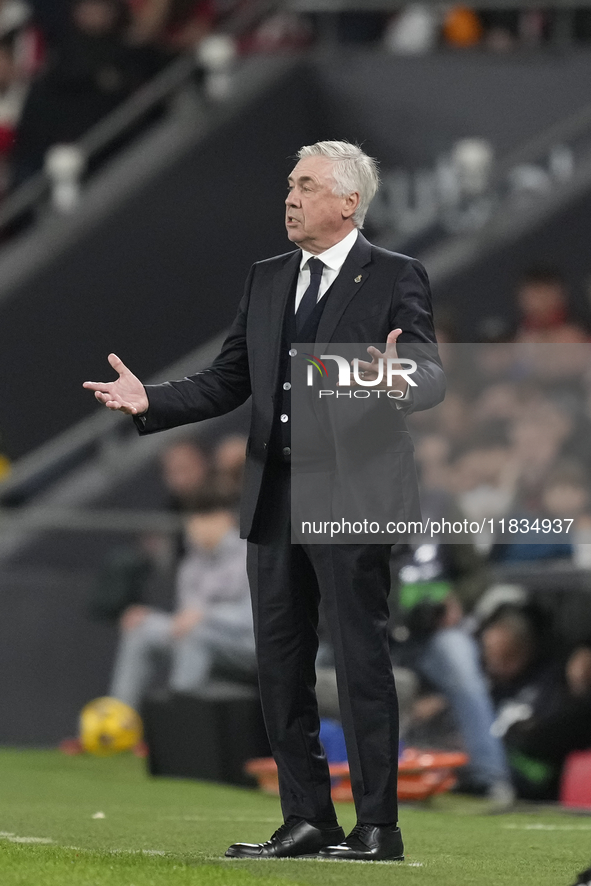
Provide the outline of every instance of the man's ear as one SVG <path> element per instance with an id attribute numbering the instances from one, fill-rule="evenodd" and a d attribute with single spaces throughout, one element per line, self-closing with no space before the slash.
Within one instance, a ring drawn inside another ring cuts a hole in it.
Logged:
<path id="1" fill-rule="evenodd" d="M 343 206 L 342 213 L 344 218 L 350 218 L 358 208 L 360 200 L 360 196 L 358 192 L 353 192 L 343 197 Z"/>

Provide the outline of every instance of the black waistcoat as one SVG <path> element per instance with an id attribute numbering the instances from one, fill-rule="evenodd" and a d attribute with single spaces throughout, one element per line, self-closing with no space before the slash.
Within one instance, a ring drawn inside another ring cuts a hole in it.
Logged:
<path id="1" fill-rule="evenodd" d="M 275 460 L 289 461 L 291 453 L 291 357 L 289 352 L 294 342 L 310 343 L 315 342 L 320 320 L 333 287 L 331 285 L 308 317 L 304 326 L 298 333 L 296 329 L 295 300 L 299 273 L 295 279 L 287 306 L 283 324 L 278 388 L 276 392 L 274 422 L 269 449 L 269 457 Z M 287 416 L 288 421 L 281 421 L 281 416 Z"/>

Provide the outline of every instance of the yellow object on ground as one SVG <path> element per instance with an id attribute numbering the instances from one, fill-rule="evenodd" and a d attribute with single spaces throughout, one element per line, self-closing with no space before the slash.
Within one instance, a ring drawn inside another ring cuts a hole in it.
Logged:
<path id="1" fill-rule="evenodd" d="M 89 702 L 82 710 L 80 716 L 80 741 L 86 751 L 97 756 L 107 756 L 131 749 L 141 741 L 143 732 L 142 722 L 140 716 L 133 708 L 116 698 L 110 697 L 100 697 Z"/>

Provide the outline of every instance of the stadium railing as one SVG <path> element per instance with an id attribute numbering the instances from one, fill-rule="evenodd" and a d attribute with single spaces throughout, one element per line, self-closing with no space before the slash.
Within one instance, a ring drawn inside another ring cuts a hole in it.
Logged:
<path id="1" fill-rule="evenodd" d="M 323 18 L 319 31 L 326 42 L 338 42 L 337 16 L 345 13 L 362 13 L 389 12 L 394 13 L 408 6 L 407 0 L 287 0 L 286 7 L 294 12 L 319 15 Z M 575 10 L 591 5 L 588 0 L 552 0 L 543 8 L 554 12 L 551 33 L 551 42 L 556 46 L 567 46 L 573 41 L 573 18 Z M 535 0 L 475 0 L 466 5 L 473 9 L 504 10 L 539 9 L 541 5 Z M 444 0 L 430 0 L 426 5 L 442 9 L 449 9 L 449 4 Z"/>
<path id="2" fill-rule="evenodd" d="M 76 144 L 85 166 L 119 139 L 152 111 L 173 98 L 195 75 L 203 65 L 203 56 L 198 45 L 194 51 L 183 53 L 84 135 Z M 33 175 L 3 201 L 0 207 L 0 232 L 9 230 L 28 214 L 34 213 L 46 203 L 50 188 L 50 178 L 44 169 Z M 279 0 L 252 0 L 227 19 L 214 33 L 236 40 L 281 6 Z"/>
<path id="3" fill-rule="evenodd" d="M 591 104 L 560 121 L 504 158 L 496 167 L 487 193 L 494 207 L 484 224 L 471 232 L 443 239 L 421 255 L 421 260 L 429 267 L 430 277 L 434 286 L 440 285 L 477 262 L 484 256 L 523 235 L 566 206 L 591 188 Z M 559 150 L 566 160 L 565 174 L 554 179 L 548 188 L 534 189 L 527 194 L 511 192 L 507 185 L 512 172 L 520 167 L 524 168 L 547 162 L 547 157 L 555 150 Z"/>

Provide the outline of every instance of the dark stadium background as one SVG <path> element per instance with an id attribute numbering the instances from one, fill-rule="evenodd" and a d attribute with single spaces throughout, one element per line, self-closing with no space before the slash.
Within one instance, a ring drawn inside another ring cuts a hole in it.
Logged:
<path id="1" fill-rule="evenodd" d="M 163 378 L 171 366 L 198 365 L 204 348 L 229 327 L 251 262 L 290 249 L 282 227 L 285 179 L 299 146 L 330 137 L 357 141 L 389 171 L 429 169 L 462 138 L 484 138 L 494 147 L 496 169 L 524 163 L 543 165 L 553 144 L 572 146 L 575 169 L 570 179 L 528 199 L 498 223 L 493 233 L 454 235 L 435 226 L 413 240 L 388 242 L 388 230 L 369 219 L 367 236 L 391 248 L 411 251 L 424 261 L 432 278 L 436 319 L 452 316 L 459 342 L 481 341 L 486 324 L 515 322 L 515 284 L 523 269 L 542 260 L 563 269 L 576 313 L 586 319 L 591 268 L 591 114 L 591 46 L 553 32 L 535 47 L 518 45 L 499 53 L 478 45 L 463 49 L 441 44 L 427 54 L 408 57 L 391 54 L 380 43 L 341 40 L 310 15 L 311 40 L 237 57 L 230 72 L 230 90 L 223 100 L 207 94 L 207 64 L 188 60 L 164 98 L 164 111 L 84 180 L 80 202 L 69 214 L 51 208 L 49 178 L 39 172 L 34 197 L 15 210 L 15 193 L 5 196 L 0 253 L 0 429 L 2 449 L 14 468 L 0 489 L 0 744 L 53 745 L 76 728 L 77 713 L 88 698 L 105 693 L 116 637 L 115 627 L 90 619 L 87 598 L 101 561 L 121 534 L 102 527 L 77 532 L 64 526 L 78 511 L 158 510 L 164 493 L 154 465 L 161 442 L 139 442 L 129 422 L 100 411 L 81 382 L 106 375 L 106 355 L 114 350 L 141 379 Z M 587 575 L 576 574 L 570 620 L 586 619 Z M 220 424 L 220 428 L 244 428 L 244 414 Z"/>

